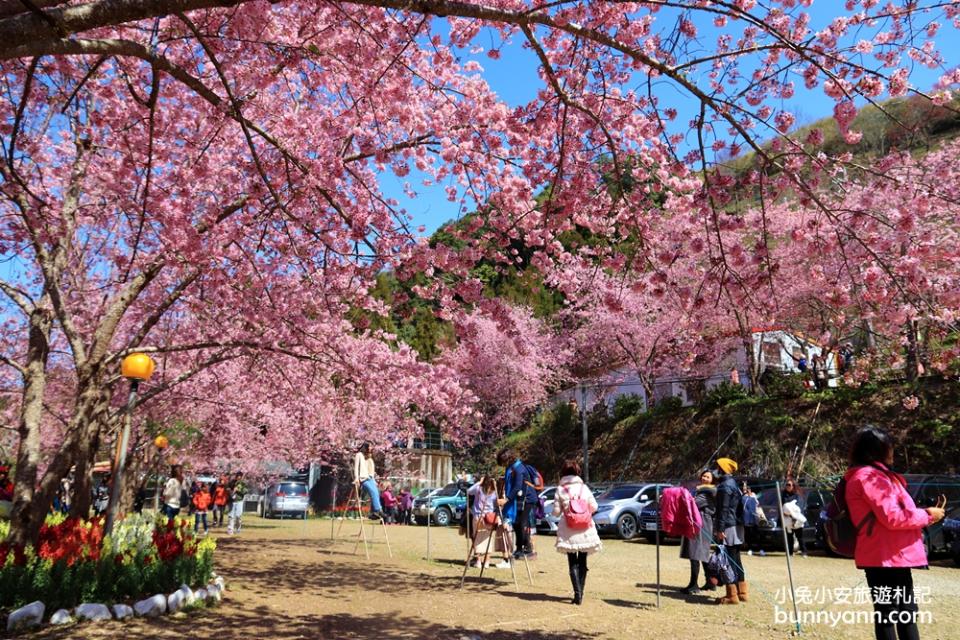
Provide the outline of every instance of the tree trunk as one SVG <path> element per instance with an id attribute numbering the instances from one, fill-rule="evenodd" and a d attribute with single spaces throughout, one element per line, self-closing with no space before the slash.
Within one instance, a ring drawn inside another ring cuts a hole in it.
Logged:
<path id="1" fill-rule="evenodd" d="M 62 480 L 76 462 L 95 453 L 94 443 L 98 442 L 101 427 L 109 413 L 108 393 L 98 369 L 94 369 L 92 374 L 80 378 L 75 408 L 64 441 L 58 451 L 53 455 L 43 476 L 37 484 L 37 469 L 40 456 L 39 443 L 39 418 L 42 413 L 42 395 L 35 400 L 24 391 L 24 410 L 29 409 L 28 398 L 38 406 L 36 420 L 31 428 L 24 431 L 28 437 L 21 436 L 15 495 L 14 511 L 11 518 L 10 539 L 14 544 L 31 544 L 36 542 L 42 525 Z M 86 494 L 75 491 L 79 500 L 83 501 Z"/>
<path id="2" fill-rule="evenodd" d="M 49 355 L 49 334 L 52 326 L 53 312 L 43 304 L 39 304 L 30 315 L 29 326 L 29 337 L 22 395 L 22 403 L 18 425 L 19 438 L 16 469 L 14 476 L 14 493 L 8 540 L 13 545 L 24 545 L 37 538 L 46 509 L 35 504 L 35 491 L 41 454 L 40 447 L 40 428 L 43 412 L 43 401 L 46 388 L 46 366 Z"/>
<path id="3" fill-rule="evenodd" d="M 916 320 L 911 320 L 906 323 L 905 328 L 907 337 L 906 354 L 906 377 L 908 381 L 916 381 L 919 375 L 919 366 L 920 361 L 919 356 L 918 326 Z"/>
<path id="4" fill-rule="evenodd" d="M 92 504 L 93 480 L 93 469 L 99 448 L 100 434 L 98 433 L 91 442 L 85 453 L 79 454 L 76 466 L 74 492 L 69 515 L 72 517 L 85 518 L 89 517 Z"/>

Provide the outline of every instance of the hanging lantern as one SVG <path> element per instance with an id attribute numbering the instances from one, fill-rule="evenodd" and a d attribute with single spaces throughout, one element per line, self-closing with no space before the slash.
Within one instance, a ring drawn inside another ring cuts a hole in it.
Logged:
<path id="1" fill-rule="evenodd" d="M 168 447 L 169 443 L 168 438 L 164 435 L 158 435 L 154 440 L 154 444 L 158 449 L 162 450 Z"/>
<path id="2" fill-rule="evenodd" d="M 124 358 L 121 364 L 121 372 L 124 377 L 136 380 L 145 381 L 149 379 L 154 371 L 155 367 L 155 363 L 148 355 L 141 353 L 135 353 L 129 355 Z"/>

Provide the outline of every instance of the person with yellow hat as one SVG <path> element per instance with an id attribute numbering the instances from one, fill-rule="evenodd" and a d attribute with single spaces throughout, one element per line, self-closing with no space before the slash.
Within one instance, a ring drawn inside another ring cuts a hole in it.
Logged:
<path id="1" fill-rule="evenodd" d="M 739 466 L 736 461 L 729 458 L 720 458 L 716 460 L 719 471 L 719 480 L 716 490 L 716 516 L 714 520 L 715 539 L 722 544 L 736 576 L 736 583 L 726 585 L 726 595 L 717 600 L 717 604 L 735 604 L 748 601 L 748 587 L 740 554 L 740 550 L 745 538 L 742 509 L 740 508 L 742 495 L 733 477 Z"/>

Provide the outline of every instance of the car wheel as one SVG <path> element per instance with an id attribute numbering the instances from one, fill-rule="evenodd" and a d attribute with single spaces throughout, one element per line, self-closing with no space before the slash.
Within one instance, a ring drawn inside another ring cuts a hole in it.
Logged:
<path id="1" fill-rule="evenodd" d="M 437 509 L 434 515 L 434 520 L 438 526 L 445 526 L 449 525 L 452 519 L 452 513 L 447 507 L 441 507 Z"/>
<path id="2" fill-rule="evenodd" d="M 635 537 L 637 533 L 637 521 L 635 516 L 629 513 L 625 513 L 617 519 L 617 532 L 621 539 L 629 540 Z"/>

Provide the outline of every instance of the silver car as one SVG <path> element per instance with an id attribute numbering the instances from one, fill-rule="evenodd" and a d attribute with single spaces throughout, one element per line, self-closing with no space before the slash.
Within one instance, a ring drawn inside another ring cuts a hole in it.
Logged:
<path id="1" fill-rule="evenodd" d="M 544 502 L 544 517 L 536 521 L 537 533 L 556 534 L 560 517 L 552 515 L 557 488 L 556 486 L 548 486 L 538 495 Z M 595 498 L 610 488 L 609 482 L 590 485 L 590 490 Z"/>
<path id="2" fill-rule="evenodd" d="M 261 502 L 261 515 L 265 518 L 271 518 L 275 516 L 293 515 L 306 520 L 309 503 L 309 497 L 306 483 L 293 481 L 283 481 L 269 485 L 266 490 Z"/>
<path id="3" fill-rule="evenodd" d="M 644 507 L 655 499 L 658 485 L 661 490 L 673 485 L 667 484 L 657 484 L 637 483 L 633 484 L 616 485 L 597 497 L 598 509 L 592 518 L 600 533 L 615 533 L 621 538 L 626 540 L 634 538 L 639 531 L 640 513 Z"/>
<path id="4" fill-rule="evenodd" d="M 556 486 L 547 486 L 538 494 L 544 505 L 544 517 L 536 520 L 536 526 L 537 532 L 556 534 L 557 530 L 557 524 L 559 519 L 552 514 L 553 507 L 557 488 Z"/>

